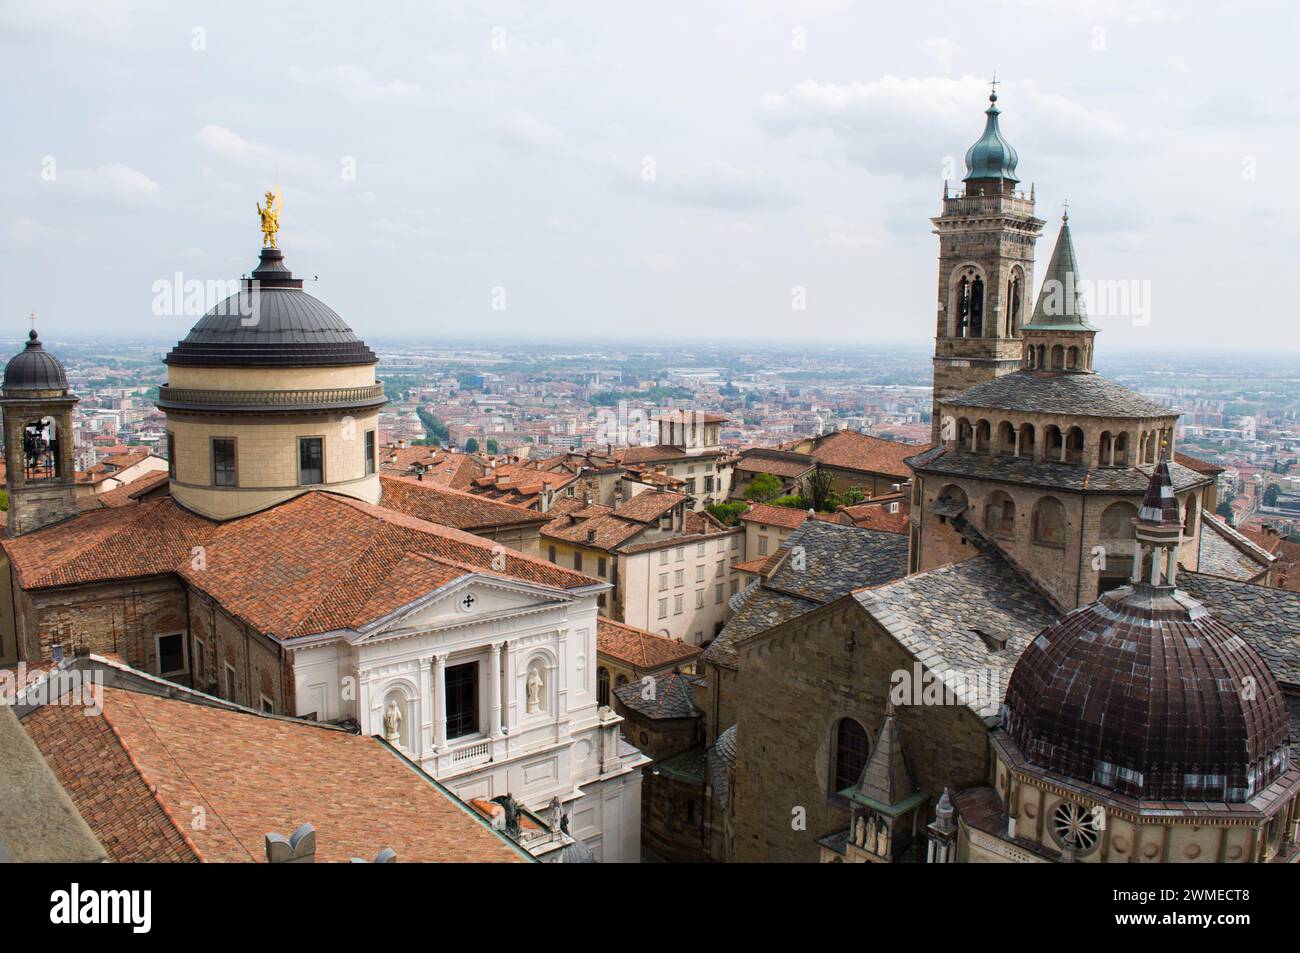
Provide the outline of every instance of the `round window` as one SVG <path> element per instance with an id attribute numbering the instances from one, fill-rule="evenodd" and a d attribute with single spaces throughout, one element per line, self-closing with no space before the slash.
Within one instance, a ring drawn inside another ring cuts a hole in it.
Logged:
<path id="1" fill-rule="evenodd" d="M 1101 814 L 1100 810 L 1089 810 L 1073 802 L 1063 802 L 1054 809 L 1052 820 L 1052 834 L 1057 843 L 1063 847 L 1068 847 L 1079 853 L 1089 852 L 1097 846 L 1102 828 Z"/>

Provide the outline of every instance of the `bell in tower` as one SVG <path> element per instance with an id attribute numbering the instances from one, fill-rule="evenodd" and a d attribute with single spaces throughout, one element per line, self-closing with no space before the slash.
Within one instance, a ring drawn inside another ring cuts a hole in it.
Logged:
<path id="1" fill-rule="evenodd" d="M 1019 156 L 1000 131 L 997 95 L 994 91 L 989 98 L 984 134 L 966 153 L 967 172 L 960 192 L 952 193 L 945 182 L 942 215 L 931 220 L 940 243 L 932 429 L 932 441 L 941 441 L 939 402 L 976 384 L 1017 370 L 1023 359 L 1022 326 L 1026 322 L 1025 303 L 1032 291 L 1035 243 L 1045 223 L 1034 216 L 1034 195 L 1020 190 L 1016 170 Z"/>
<path id="2" fill-rule="evenodd" d="M 4 370 L 2 409 L 5 440 L 6 482 L 9 497 L 8 526 L 10 535 L 19 535 L 76 515 L 74 451 L 72 433 L 72 409 L 78 399 L 69 392 L 65 371 L 57 359 L 45 351 L 33 327 L 24 350 L 11 359 Z"/>

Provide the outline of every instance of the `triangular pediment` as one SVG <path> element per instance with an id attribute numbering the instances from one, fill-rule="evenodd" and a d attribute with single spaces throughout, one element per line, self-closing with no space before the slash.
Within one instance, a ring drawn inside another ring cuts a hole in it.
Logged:
<path id="1" fill-rule="evenodd" d="M 514 581 L 470 574 L 445 587 L 404 606 L 363 630 L 358 641 L 386 638 L 406 632 L 420 632 L 442 629 L 537 612 L 569 603 L 569 598 L 554 591 Z"/>

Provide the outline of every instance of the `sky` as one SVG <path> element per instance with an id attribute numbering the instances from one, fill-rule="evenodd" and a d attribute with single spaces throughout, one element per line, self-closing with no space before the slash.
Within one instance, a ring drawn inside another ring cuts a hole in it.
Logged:
<path id="1" fill-rule="evenodd" d="M 996 70 L 1002 131 L 1019 153 L 1019 175 L 1047 225 L 1036 249 L 1041 280 L 1067 200 L 1082 278 L 1126 290 L 1131 303 L 1097 315 L 1100 349 L 1299 349 L 1294 235 L 1300 192 L 1293 184 L 1300 140 L 1300 75 L 1293 66 L 1300 19 L 1295 3 L 1167 3 L 1157 0 L 985 0 L 973 17 L 969 3 L 787 2 L 621 2 L 165 3 L 160 0 L 5 0 L 0 6 L 0 63 L 7 133 L 0 155 L 0 338 L 20 338 L 33 310 L 46 340 L 96 334 L 180 339 L 198 316 L 200 295 L 178 305 L 172 286 L 212 289 L 254 268 L 261 240 L 255 203 L 278 184 L 284 198 L 280 239 L 289 266 L 363 337 L 732 339 L 923 343 L 934 336 L 938 246 L 929 218 L 940 213 L 943 181 L 964 176 L 964 152 L 982 133 L 990 78 Z"/>

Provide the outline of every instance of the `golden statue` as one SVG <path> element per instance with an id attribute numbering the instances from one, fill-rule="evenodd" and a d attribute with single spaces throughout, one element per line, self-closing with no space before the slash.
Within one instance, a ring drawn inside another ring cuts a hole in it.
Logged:
<path id="1" fill-rule="evenodd" d="M 257 207 L 261 222 L 261 228 L 264 238 L 264 247 L 277 248 L 276 236 L 278 232 L 281 202 L 278 190 L 275 192 L 268 191 L 265 195 L 266 205 L 265 210 L 258 202 Z"/>

